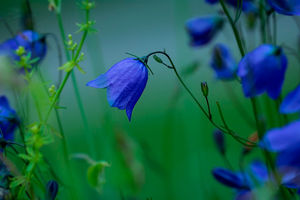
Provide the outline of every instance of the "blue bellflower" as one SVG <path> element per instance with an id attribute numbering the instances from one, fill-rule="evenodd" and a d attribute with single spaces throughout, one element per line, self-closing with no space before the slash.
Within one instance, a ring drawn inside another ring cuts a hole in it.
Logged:
<path id="1" fill-rule="evenodd" d="M 266 92 L 270 98 L 274 99 L 278 98 L 279 94 L 280 94 L 286 71 L 287 67 L 287 59 L 282 49 L 279 47 L 267 44 L 264 44 L 245 55 L 240 62 L 238 66 L 238 70 L 237 74 L 241 79 L 244 95 L 247 97 L 254 97 Z"/>
<path id="2" fill-rule="evenodd" d="M 280 106 L 280 113 L 287 114 L 298 112 L 300 112 L 300 84 L 299 86 L 288 94 L 284 99 Z"/>
<path id="3" fill-rule="evenodd" d="M 101 75 L 94 80 L 87 83 L 87 86 L 98 88 L 107 88 L 107 97 L 110 107 L 116 107 L 122 110 L 126 109 L 126 113 L 130 122 L 133 109 L 138 100 L 143 92 L 147 82 L 148 78 L 148 70 L 143 62 L 136 58 L 127 58 L 112 66 L 106 73 Z"/>
<path id="4" fill-rule="evenodd" d="M 26 52 L 31 54 L 31 59 L 34 59 L 39 58 L 39 61 L 43 59 L 44 58 L 46 54 L 47 48 L 45 40 L 45 36 L 41 36 L 37 33 L 33 31 L 29 30 L 19 33 L 19 34 L 13 38 L 7 40 L 1 44 L 0 45 L 0 54 L 8 55 L 10 57 L 14 60 L 19 60 L 19 57 L 17 56 L 15 51 L 19 48 L 18 47 L 22 46 L 24 47 Z"/>
<path id="5" fill-rule="evenodd" d="M 221 17 L 217 15 L 212 15 L 214 16 L 198 17 L 190 19 L 186 22 L 186 28 L 191 39 L 191 45 L 194 46 L 202 46 L 209 43 L 216 35 L 221 29 L 223 27 L 224 19 Z"/>
<path id="6" fill-rule="evenodd" d="M 267 1 L 272 8 L 277 12 L 284 15 L 300 15 L 300 1 L 298 0 L 267 0 Z"/>
<path id="7" fill-rule="evenodd" d="M 229 80 L 234 78 L 237 67 L 237 63 L 236 62 L 233 58 L 231 54 L 229 48 L 222 44 L 218 44 L 214 46 L 212 58 L 210 64 L 211 66 L 214 70 L 217 78 L 223 80 Z"/>
<path id="8" fill-rule="evenodd" d="M 6 140 L 11 140 L 11 142 L 14 138 L 14 132 L 16 128 L 18 125 L 18 121 L 19 121 L 17 116 L 16 111 L 11 108 L 7 99 L 5 96 L 0 96 L 0 129 L 1 137 L 2 137 Z"/>

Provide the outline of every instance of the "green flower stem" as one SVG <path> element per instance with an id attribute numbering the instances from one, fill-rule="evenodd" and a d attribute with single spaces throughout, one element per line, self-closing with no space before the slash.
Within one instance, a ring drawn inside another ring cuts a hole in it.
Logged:
<path id="1" fill-rule="evenodd" d="M 260 29 L 261 33 L 262 43 L 266 43 L 267 41 L 267 35 L 266 26 L 267 18 L 265 8 L 265 0 L 259 0 L 259 8 L 260 24 Z"/>
<path id="2" fill-rule="evenodd" d="M 229 21 L 233 31 L 236 41 L 240 51 L 241 56 L 243 57 L 245 56 L 245 52 L 242 45 L 242 41 L 241 40 L 237 29 L 234 23 L 224 2 L 224 0 L 220 0 L 220 3 Z M 265 157 L 266 163 L 271 169 L 272 170 L 268 170 L 270 174 L 272 172 L 274 175 L 276 179 L 276 182 L 280 189 L 280 193 L 281 193 L 283 197 L 286 197 L 286 193 L 284 189 L 282 187 L 280 183 L 280 179 L 276 171 L 275 167 L 274 162 L 271 155 L 268 151 L 264 150 L 262 150 L 264 157 Z M 262 125 L 259 120 L 258 115 L 258 111 L 255 98 L 251 98 L 251 102 L 255 120 L 258 134 L 259 135 L 259 139 L 261 139 L 264 133 L 264 131 Z M 263 1 L 265 0 L 260 0 Z M 261 9 L 260 10 L 262 13 Z"/>
<path id="3" fill-rule="evenodd" d="M 69 157 L 69 152 L 68 148 L 64 131 L 61 120 L 58 109 L 55 108 L 55 114 L 59 130 L 60 133 L 62 138 L 62 142 L 64 154 L 65 161 L 68 171 L 70 175 L 70 179 L 73 180 L 75 180 L 74 179 L 70 162 Z M 40 69 L 37 69 L 40 79 L 42 83 L 45 83 L 45 80 L 42 73 L 41 73 Z M 44 89 L 47 94 L 48 94 L 48 91 L 46 86 L 44 84 Z"/>
<path id="4" fill-rule="evenodd" d="M 65 78 L 63 81 L 61 86 L 65 84 L 66 81 L 69 77 L 71 75 L 72 82 L 77 102 L 81 115 L 84 127 L 87 132 L 87 140 L 89 144 L 89 150 L 92 156 L 95 157 L 96 152 L 93 137 L 93 135 L 89 126 L 88 123 L 83 104 L 81 98 L 77 83 L 75 74 L 74 74 L 73 70 L 66 74 Z M 62 20 L 61 13 L 57 11 L 57 19 L 60 31 L 61 37 L 64 43 L 65 54 L 68 61 L 72 59 L 71 58 L 66 42 L 66 37 Z M 88 32 L 87 30 L 84 32 L 78 48 L 76 52 L 73 57 L 73 60 L 77 60 L 80 54 L 83 45 L 87 36 Z M 86 10 L 86 23 L 88 23 L 89 19 L 89 10 Z M 62 88 L 63 89 L 64 85 Z"/>
<path id="5" fill-rule="evenodd" d="M 227 19 L 228 19 L 234 34 L 238 47 L 242 57 L 246 56 L 245 55 L 245 53 L 243 47 L 242 40 L 240 38 L 239 33 L 231 16 L 230 15 L 230 14 L 224 2 L 224 0 L 220 0 L 220 3 L 224 12 L 227 17 Z"/>
<path id="6" fill-rule="evenodd" d="M 224 122 L 225 128 L 221 126 L 220 126 L 214 122 L 212 117 L 207 113 L 201 104 L 194 95 L 184 82 L 180 75 L 179 74 L 172 60 L 168 54 L 166 52 L 162 51 L 157 51 L 151 53 L 146 56 L 147 60 L 150 56 L 157 54 L 161 54 L 168 58 L 169 63 L 170 61 L 171 66 L 168 65 L 164 63 L 160 63 L 162 64 L 170 69 L 174 69 L 173 70 L 177 78 L 186 91 L 187 91 L 194 101 L 198 106 L 203 113 L 213 126 L 215 127 L 224 133 L 226 133 L 230 135 L 240 143 L 245 146 L 249 146 L 254 147 L 256 146 L 256 144 L 241 137 L 237 135 L 232 131 L 230 130 L 226 124 Z M 223 122 L 225 121 L 223 117 L 221 116 Z"/>

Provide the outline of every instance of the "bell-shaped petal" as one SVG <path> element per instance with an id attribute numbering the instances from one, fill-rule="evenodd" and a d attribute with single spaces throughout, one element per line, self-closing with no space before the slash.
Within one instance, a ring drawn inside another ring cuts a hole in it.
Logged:
<path id="1" fill-rule="evenodd" d="M 300 84 L 299 86 L 288 94 L 284 99 L 280 106 L 280 113 L 288 114 L 291 113 L 300 112 Z"/>
<path id="2" fill-rule="evenodd" d="M 264 182 L 268 181 L 269 177 L 268 172 L 268 170 L 265 164 L 258 160 L 253 161 L 250 165 L 250 168 L 253 175 L 260 183 L 264 183 Z"/>
<path id="3" fill-rule="evenodd" d="M 19 48 L 18 47 L 22 46 L 24 47 L 26 52 L 31 54 L 31 59 L 34 59 L 39 58 L 39 62 L 40 61 L 44 58 L 46 54 L 47 48 L 45 40 L 45 36 L 41 36 L 37 33 L 33 31 L 29 30 L 28 30 L 21 33 L 20 33 L 13 38 L 7 40 L 0 44 L 0 54 L 8 55 L 10 57 L 14 60 L 19 60 L 19 57 L 17 56 L 15 51 Z"/>
<path id="4" fill-rule="evenodd" d="M 248 189 L 249 189 L 249 187 L 241 174 L 232 172 L 232 171 L 222 168 L 215 168 L 212 172 L 216 180 L 225 185 L 229 187 L 241 190 Z"/>
<path id="5" fill-rule="evenodd" d="M 186 28 L 191 39 L 191 45 L 194 46 L 202 46 L 210 42 L 216 35 L 221 29 L 223 27 L 224 19 L 218 15 L 214 15 L 212 16 L 198 17 L 190 19 L 186 22 Z"/>
<path id="6" fill-rule="evenodd" d="M 7 140 L 13 140 L 14 138 L 14 132 L 18 124 L 19 120 L 15 111 L 11 108 L 7 99 L 5 96 L 0 96 L 0 129 L 1 131 L 0 136 Z"/>
<path id="7" fill-rule="evenodd" d="M 277 152 L 281 152 L 291 148 L 291 149 L 300 144 L 300 120 L 291 123 L 281 128 L 276 128 L 271 130 L 267 132 L 260 143 L 260 146 L 270 151 Z"/>
<path id="8" fill-rule="evenodd" d="M 284 15 L 300 15 L 300 1 L 298 0 L 267 0 L 268 4 L 277 12 Z"/>
<path id="9" fill-rule="evenodd" d="M 232 55 L 228 47 L 222 44 L 216 44 L 213 50 L 212 58 L 210 64 L 211 66 L 214 70 L 217 78 L 223 80 L 229 80 L 234 78 L 235 77 L 235 73 L 237 68 L 237 64 Z"/>
<path id="10" fill-rule="evenodd" d="M 277 99 L 281 91 L 282 85 L 284 81 L 285 74 L 287 66 L 287 59 L 281 48 L 279 47 L 267 44 L 264 44 L 245 55 L 240 62 L 238 66 L 238 70 L 237 74 L 241 79 L 244 95 L 247 97 L 254 97 L 266 92 L 273 99 Z"/>
<path id="11" fill-rule="evenodd" d="M 107 97 L 110 107 L 116 107 L 122 110 L 126 109 L 126 111 L 129 121 L 131 120 L 131 115 L 134 107 L 143 92 L 147 82 L 148 78 L 148 70 L 144 63 L 138 59 L 134 58 L 127 58 L 112 66 L 106 73 L 101 75 L 97 78 L 87 83 L 87 86 L 98 88 L 107 88 Z"/>

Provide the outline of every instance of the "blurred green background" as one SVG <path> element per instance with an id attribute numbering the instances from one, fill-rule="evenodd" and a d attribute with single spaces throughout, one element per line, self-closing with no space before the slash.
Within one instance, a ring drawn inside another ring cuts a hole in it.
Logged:
<path id="1" fill-rule="evenodd" d="M 251 118 L 252 116 L 250 102 L 243 97 L 241 89 L 237 83 L 223 82 L 216 80 L 209 66 L 210 54 L 214 43 L 223 42 L 231 48 L 237 61 L 240 59 L 232 33 L 228 24 L 212 43 L 202 48 L 191 48 L 184 26 L 186 20 L 191 17 L 212 14 L 221 9 L 217 6 L 210 6 L 202 0 L 96 0 L 96 7 L 91 14 L 91 19 L 96 20 L 97 33 L 89 35 L 83 50 L 87 57 L 81 65 L 87 73 L 83 75 L 75 69 L 77 81 L 93 135 L 93 141 L 97 151 L 94 160 L 105 160 L 112 165 L 105 172 L 106 181 L 100 194 L 89 185 L 86 178 L 87 162 L 73 158 L 71 162 L 75 171 L 75 185 L 80 199 L 158 199 L 182 200 L 187 199 L 231 199 L 234 192 L 215 182 L 210 171 L 215 167 L 225 165 L 214 144 L 212 137 L 213 128 L 187 93 L 183 91 L 172 71 L 152 61 L 149 64 L 155 75 L 149 75 L 148 85 L 133 111 L 132 121 L 128 122 L 125 112 L 109 106 L 106 99 L 106 91 L 84 86 L 87 82 L 95 78 L 117 62 L 126 57 L 128 52 L 141 56 L 153 51 L 165 49 L 173 59 L 180 72 L 184 71 L 191 63 L 198 62 L 200 67 L 193 73 L 185 78 L 186 83 L 205 106 L 200 87 L 201 81 L 207 81 L 209 86 L 209 96 L 215 120 L 221 124 L 214 101 L 220 102 L 228 124 L 243 137 L 248 136 L 256 130 L 248 126 L 244 119 L 237 110 L 228 94 L 228 90 L 233 91 Z M 68 108 L 60 111 L 70 153 L 88 153 L 89 146 L 74 94 L 70 79 L 61 96 L 61 105 Z M 59 37 L 59 31 L 55 15 L 48 10 L 48 2 L 44 0 L 31 0 L 33 15 L 37 31 L 41 33 L 53 33 Z M 83 21 L 83 11 L 78 8 L 78 1 L 64 0 L 62 6 L 62 15 L 66 33 L 71 33 L 77 42 L 82 35 L 75 33 L 78 28 L 75 24 Z M 294 46 L 298 40 L 298 30 L 294 19 L 278 15 L 278 44 Z M 43 151 L 62 180 L 66 179 L 68 174 L 64 165 L 60 138 L 55 135 L 55 143 L 44 147 Z M 56 82 L 58 75 L 57 49 L 53 40 L 48 38 L 48 53 L 40 67 L 49 84 Z M 14 31 L 21 31 L 20 14 L 21 0 L 2 0 L 0 10 L 1 16 L 7 20 Z M 284 86 L 284 94 L 294 88 L 299 79 L 299 67 L 294 57 L 289 56 L 288 78 Z M 228 158 L 234 168 L 238 171 L 238 159 L 242 147 L 227 135 L 226 142 Z M 248 51 L 260 44 L 258 30 L 252 32 L 244 30 Z M 9 31 L 1 24 L 1 42 L 10 37 Z M 70 199 L 67 192 L 67 187 L 61 187 L 58 199 Z M 261 154 L 255 152 L 248 160 Z M 50 124 L 57 126 L 54 117 Z M 35 120 L 33 108 L 31 122 Z M 2 89 L 1 93 L 10 93 Z"/>

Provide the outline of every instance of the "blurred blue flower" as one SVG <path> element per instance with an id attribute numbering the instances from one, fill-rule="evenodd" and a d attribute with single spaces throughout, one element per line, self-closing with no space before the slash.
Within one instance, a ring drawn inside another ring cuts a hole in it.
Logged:
<path id="1" fill-rule="evenodd" d="M 0 129 L 1 137 L 2 137 L 6 140 L 13 140 L 14 138 L 14 132 L 16 128 L 18 125 L 18 121 L 19 121 L 17 116 L 16 111 L 11 108 L 7 99 L 5 96 L 0 96 Z"/>
<path id="2" fill-rule="evenodd" d="M 277 12 L 284 15 L 300 15 L 300 1 L 298 0 L 267 0 L 267 1 L 272 8 Z"/>
<path id="3" fill-rule="evenodd" d="M 215 4 L 219 2 L 219 0 L 205 0 L 206 3 L 211 4 Z"/>
<path id="4" fill-rule="evenodd" d="M 300 84 L 299 86 L 288 94 L 284 99 L 280 106 L 280 113 L 288 114 L 291 113 L 300 112 Z"/>
<path id="5" fill-rule="evenodd" d="M 87 83 L 87 86 L 98 88 L 107 88 L 107 97 L 110 107 L 116 107 L 122 110 L 126 109 L 126 113 L 130 122 L 131 118 L 131 115 L 134 107 L 141 95 L 146 85 L 148 78 L 148 70 L 143 62 L 136 58 L 127 58 L 112 66 L 106 73 L 101 75 L 97 78 Z"/>
<path id="6" fill-rule="evenodd" d="M 50 180 L 49 182 L 48 180 L 47 187 L 47 196 L 46 200 L 55 200 L 58 192 L 59 187 L 58 183 L 54 180 Z"/>
<path id="7" fill-rule="evenodd" d="M 213 132 L 213 137 L 217 148 L 219 152 L 223 155 L 224 155 L 226 151 L 225 146 L 225 140 L 224 133 L 223 133 L 218 129 Z"/>
<path id="8" fill-rule="evenodd" d="M 202 46 L 210 42 L 221 29 L 223 26 L 224 20 L 225 19 L 217 15 L 212 16 L 198 17 L 190 19 L 186 22 L 186 28 L 190 36 L 191 40 L 191 45 L 194 46 Z"/>
<path id="9" fill-rule="evenodd" d="M 259 144 L 261 147 L 270 151 L 278 153 L 276 161 L 276 166 L 278 171 L 282 178 L 281 183 L 285 186 L 289 188 L 300 188 L 300 160 L 298 156 L 296 156 L 300 154 L 300 120 L 291 123 L 281 128 L 275 128 L 267 132 Z"/>
<path id="10" fill-rule="evenodd" d="M 240 2 L 242 2 L 242 12 L 243 10 L 246 14 L 251 12 L 253 13 L 257 13 L 258 11 L 257 6 L 252 2 L 254 1 L 248 0 L 244 0 Z M 238 6 L 238 2 L 239 4 L 238 0 L 225 0 L 225 2 L 233 7 L 237 8 Z"/>
<path id="11" fill-rule="evenodd" d="M 240 200 L 253 199 L 249 197 L 252 197 L 250 180 L 247 174 L 238 172 L 233 172 L 230 170 L 222 168 L 214 168 L 212 172 L 216 180 L 228 187 L 232 188 L 236 190 L 236 195 L 235 199 L 238 200 Z"/>
<path id="12" fill-rule="evenodd" d="M 229 187 L 241 190 L 250 189 L 249 185 L 247 182 L 247 180 L 244 180 L 244 178 L 241 173 L 236 173 L 224 168 L 214 168 L 212 172 L 216 180 L 217 180 L 221 183 Z"/>
<path id="13" fill-rule="evenodd" d="M 259 183 L 263 183 L 267 181 L 268 181 L 269 177 L 268 170 L 265 164 L 263 163 L 259 160 L 256 160 L 250 163 L 250 169 L 252 173 L 256 179 Z"/>
<path id="14" fill-rule="evenodd" d="M 229 80 L 234 78 L 237 67 L 237 63 L 236 62 L 232 56 L 230 51 L 228 47 L 222 44 L 216 44 L 213 50 L 212 58 L 210 64 L 211 66 L 214 70 L 217 78 L 223 80 Z"/>
<path id="15" fill-rule="evenodd" d="M 237 74 L 241 79 L 244 95 L 247 97 L 253 97 L 261 94 L 265 92 L 273 99 L 277 99 L 281 91 L 282 86 L 284 79 L 287 66 L 287 59 L 282 49 L 279 47 L 267 44 L 264 44 L 245 55 L 240 62 L 238 66 L 238 70 Z"/>
<path id="16" fill-rule="evenodd" d="M 35 32 L 30 30 L 26 30 L 13 38 L 7 40 L 0 44 L 0 54 L 8 55 L 10 57 L 14 60 L 19 60 L 19 57 L 17 56 L 15 51 L 19 48 L 18 47 L 22 46 L 24 47 L 26 52 L 31 54 L 31 59 L 39 58 L 39 62 L 43 59 L 46 54 L 47 48 L 45 40 L 45 36 L 42 36 Z"/>
<path id="17" fill-rule="evenodd" d="M 300 120 L 297 120 L 283 127 L 279 128 L 275 128 L 268 131 L 260 142 L 261 147 L 273 152 L 281 152 L 298 145 L 300 144 Z"/>
<path id="18" fill-rule="evenodd" d="M 246 14 L 252 12 L 258 13 L 256 12 L 258 12 L 257 6 L 252 2 L 254 1 L 248 0 L 244 0 L 240 2 L 242 2 L 242 12 L 243 10 Z M 235 8 L 240 7 L 238 4 L 241 3 L 237 0 L 225 0 L 225 4 L 226 3 Z M 219 2 L 219 0 L 204 0 L 207 2 L 205 3 L 211 4 L 215 4 Z"/>

